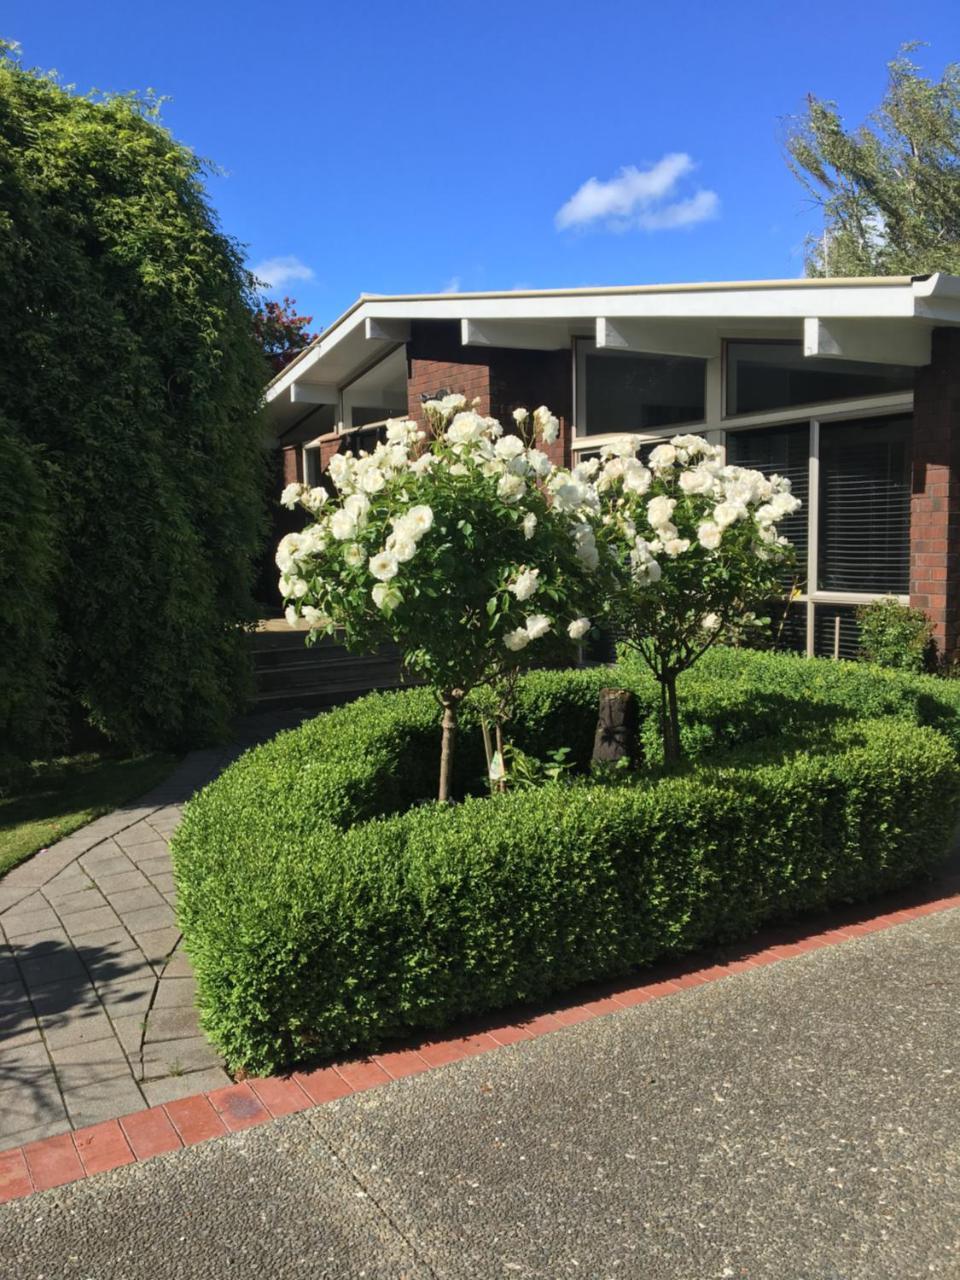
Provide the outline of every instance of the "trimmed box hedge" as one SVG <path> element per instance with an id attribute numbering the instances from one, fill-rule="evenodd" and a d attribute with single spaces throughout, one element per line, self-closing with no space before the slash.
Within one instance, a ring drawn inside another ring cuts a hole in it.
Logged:
<path id="1" fill-rule="evenodd" d="M 587 980 L 623 974 L 658 957 L 744 936 L 768 919 L 878 894 L 928 873 L 947 850 L 960 801 L 960 772 L 948 737 L 919 722 L 930 710 L 911 688 L 891 684 L 880 718 L 859 721 L 850 713 L 855 694 L 838 692 L 836 663 L 820 702 L 780 655 L 720 656 L 684 685 L 688 746 L 696 758 L 680 775 L 659 777 L 655 768 L 625 786 L 582 780 L 447 806 L 417 802 L 434 790 L 438 730 L 436 705 L 426 690 L 379 694 L 324 715 L 248 753 L 190 803 L 173 843 L 181 922 L 197 977 L 203 1025 L 232 1066 L 262 1072 L 451 1022 L 461 1016 L 547 996 Z M 615 670 L 534 673 L 522 683 L 515 740 L 534 755 L 568 744 L 581 765 L 589 758 L 599 689 L 614 682 L 636 688 L 645 722 L 643 737 L 651 745 L 658 689 L 645 675 L 623 664 Z M 460 760 L 462 776 L 480 781 L 483 766 L 478 734 L 467 714 Z"/>

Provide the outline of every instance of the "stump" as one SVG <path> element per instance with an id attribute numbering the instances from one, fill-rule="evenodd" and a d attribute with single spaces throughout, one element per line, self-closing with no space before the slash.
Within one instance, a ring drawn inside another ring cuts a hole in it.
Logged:
<path id="1" fill-rule="evenodd" d="M 638 712 L 636 697 L 630 690 L 608 688 L 600 691 L 599 712 L 592 757 L 593 763 L 612 764 L 626 757 L 632 767 L 636 764 L 637 752 Z"/>

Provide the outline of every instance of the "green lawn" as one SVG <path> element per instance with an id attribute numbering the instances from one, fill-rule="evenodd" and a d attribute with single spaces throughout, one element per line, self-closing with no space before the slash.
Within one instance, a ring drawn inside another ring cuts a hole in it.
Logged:
<path id="1" fill-rule="evenodd" d="M 36 763 L 29 778 L 0 796 L 0 876 L 40 849 L 48 846 L 90 821 L 149 790 L 171 772 L 178 758 L 164 753 L 122 758 L 89 753 Z"/>

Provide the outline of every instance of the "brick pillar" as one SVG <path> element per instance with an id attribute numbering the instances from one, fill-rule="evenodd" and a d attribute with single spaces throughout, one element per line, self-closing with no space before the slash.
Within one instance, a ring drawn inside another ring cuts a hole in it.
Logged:
<path id="1" fill-rule="evenodd" d="M 302 465 L 302 453 L 299 445 L 292 445 L 283 447 L 283 481 L 284 485 L 297 482 L 303 482 Z"/>
<path id="2" fill-rule="evenodd" d="M 913 428 L 913 471 L 911 509 L 910 604 L 924 610 L 933 621 L 938 648 L 949 661 L 957 657 L 960 646 L 960 329 L 938 329 L 933 332 L 933 354 L 931 364 L 917 371 Z"/>

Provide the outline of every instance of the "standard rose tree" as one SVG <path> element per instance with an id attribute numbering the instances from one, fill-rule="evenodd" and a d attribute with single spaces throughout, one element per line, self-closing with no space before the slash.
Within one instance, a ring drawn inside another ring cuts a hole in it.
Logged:
<path id="1" fill-rule="evenodd" d="M 782 574 L 791 547 L 777 531 L 777 523 L 800 507 L 787 479 L 724 464 L 721 451 L 695 435 L 682 435 L 653 449 L 645 466 L 637 456 L 639 441 L 630 436 L 604 448 L 598 458 L 575 469 L 573 477 L 595 486 L 602 513 L 602 541 L 614 554 L 619 566 L 619 585 L 609 603 L 609 615 L 624 643 L 636 650 L 661 684 L 664 757 L 674 763 L 681 754 L 676 688 L 677 676 L 693 664 L 716 641 L 783 592 Z"/>
<path id="2" fill-rule="evenodd" d="M 465 694 L 479 685 L 494 683 L 536 660 L 546 636 L 559 637 L 572 647 L 589 631 L 591 610 L 606 585 L 594 529 L 599 499 L 592 485 L 554 466 L 537 446 L 556 439 L 558 420 L 545 408 L 514 413 L 518 435 L 504 435 L 500 424 L 471 410 L 461 395 L 424 405 L 434 435 L 430 439 L 410 420 L 388 423 L 385 443 L 357 457 L 335 454 L 328 470 L 335 492 L 289 485 L 281 499 L 290 508 L 299 502 L 314 519 L 301 533 L 288 534 L 279 545 L 277 559 L 288 621 L 306 620 L 314 637 L 337 632 L 349 649 L 371 652 L 387 641 L 399 646 L 406 666 L 427 679 L 443 708 L 439 799 L 449 799 L 458 712 Z"/>

